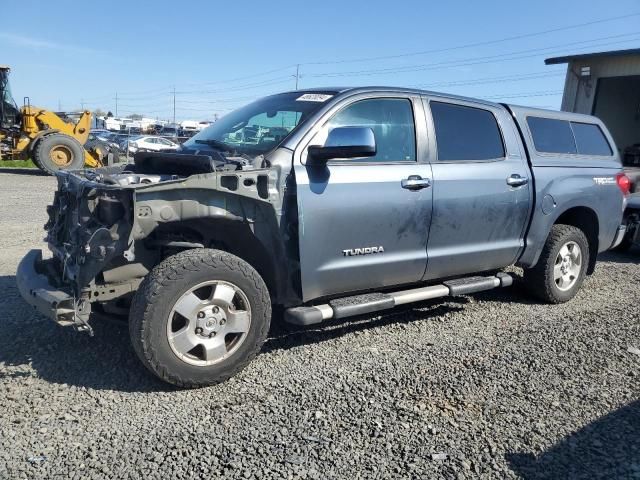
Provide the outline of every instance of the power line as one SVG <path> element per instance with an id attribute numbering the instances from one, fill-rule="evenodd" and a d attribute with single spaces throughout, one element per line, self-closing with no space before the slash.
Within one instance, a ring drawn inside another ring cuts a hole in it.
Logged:
<path id="1" fill-rule="evenodd" d="M 403 58 L 422 55 L 447 52 L 463 49 L 490 45 L 543 35 L 603 23 L 640 16 L 640 12 L 634 13 L 590 21 L 588 22 L 550 29 L 492 40 L 459 45 L 450 47 L 398 54 L 370 57 L 364 57 L 353 59 L 349 59 L 328 61 L 306 62 L 302 65 L 326 65 L 333 64 L 352 63 Z"/>
<path id="2" fill-rule="evenodd" d="M 255 78 L 273 73 L 274 73 L 295 68 L 297 66 L 294 64 L 269 70 L 250 75 L 212 82 L 202 82 L 204 83 L 195 82 L 184 84 L 187 85 L 215 85 L 234 82 Z"/>
<path id="3" fill-rule="evenodd" d="M 526 74 L 510 76 L 490 77 L 472 80 L 452 81 L 445 81 L 430 83 L 415 84 L 411 86 L 414 88 L 450 87 L 468 86 L 481 85 L 495 83 L 502 83 L 515 82 L 562 76 L 566 75 L 564 68 L 562 71 L 552 72 L 545 72 L 537 74 Z"/>
<path id="4" fill-rule="evenodd" d="M 559 51 L 569 46 L 595 41 L 632 35 L 639 36 L 638 32 L 635 32 L 578 42 L 573 42 L 566 44 L 499 54 L 481 57 L 477 57 L 455 60 L 451 60 L 427 64 L 412 65 L 400 67 L 341 72 L 332 72 L 326 73 L 308 74 L 308 76 L 320 78 L 380 75 L 411 72 L 444 68 L 473 65 L 501 61 L 515 60 L 539 56 L 544 51 L 549 51 L 544 54 L 553 53 Z M 628 39 L 614 42 L 610 42 L 594 45 L 588 45 L 579 49 L 592 48 L 637 40 L 635 38 Z M 530 55 L 521 55 L 520 54 L 536 52 Z M 520 55 L 514 58 L 506 58 L 514 55 Z"/>
<path id="5" fill-rule="evenodd" d="M 483 98 L 488 99 L 501 99 L 520 98 L 524 98 L 546 96 L 552 96 L 562 94 L 564 90 L 556 90 L 552 91 L 542 91 L 526 92 L 514 94 L 509 94 L 505 95 L 503 94 L 497 95 L 483 96 Z"/>
<path id="6" fill-rule="evenodd" d="M 217 85 L 255 78 L 289 69 L 296 68 L 296 84 L 300 78 L 299 70 L 302 65 L 324 65 L 363 62 L 403 58 L 429 54 L 447 52 L 469 48 L 490 45 L 543 35 L 556 32 L 562 31 L 634 17 L 640 16 L 640 12 L 635 12 L 626 15 L 604 18 L 576 24 L 497 39 L 460 45 L 444 48 L 426 50 L 422 51 L 380 56 L 338 60 L 309 62 L 289 65 L 249 75 L 211 82 L 197 83 L 191 83 L 186 85 Z M 133 92 L 120 92 L 120 96 L 135 96 L 135 99 L 150 98 L 157 98 L 169 94 L 169 86 L 156 89 Z M 87 100 L 89 102 L 98 102 L 108 100 L 111 95 L 105 95 Z M 185 94 L 214 93 L 214 91 L 194 91 L 192 92 L 180 92 Z M 319 74 L 313 75 L 338 75 L 339 71 L 332 74 Z M 342 73 L 343 77 L 348 73 Z"/>
<path id="7" fill-rule="evenodd" d="M 272 79 L 260 82 L 249 84 L 228 88 L 211 90 L 194 90 L 178 91 L 177 94 L 180 95 L 196 94 L 211 93 L 216 93 L 234 91 L 245 90 L 253 88 L 278 84 L 289 82 L 291 77 L 287 75 L 288 76 L 278 77 Z"/>

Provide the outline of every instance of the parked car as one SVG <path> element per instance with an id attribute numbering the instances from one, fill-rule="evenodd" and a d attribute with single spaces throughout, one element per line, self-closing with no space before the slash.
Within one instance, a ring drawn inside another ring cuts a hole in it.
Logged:
<path id="1" fill-rule="evenodd" d="M 391 309 L 397 306 L 441 297 L 462 295 L 512 285 L 513 276 L 500 270 L 515 263 L 524 269 L 523 286 L 544 303 L 571 301 L 595 266 L 597 253 L 616 247 L 624 238 L 623 207 L 630 191 L 616 147 L 604 124 L 597 117 L 500 104 L 419 90 L 374 87 L 296 91 L 266 97 L 227 115 L 171 153 L 138 153 L 134 165 L 110 170 L 57 171 L 58 185 L 46 228 L 52 259 L 43 260 L 40 249 L 29 252 L 18 267 L 17 284 L 24 299 L 60 324 L 91 332 L 90 311 L 110 312 L 129 307 L 129 335 L 140 361 L 160 379 L 187 388 L 222 382 L 242 369 L 259 351 L 268 334 L 273 305 L 285 313 L 273 318 L 303 326 Z"/>
<path id="2" fill-rule="evenodd" d="M 138 136 L 128 141 L 128 151 L 133 154 L 139 151 L 150 151 L 177 150 L 180 145 L 166 138 L 155 136 Z"/>
<path id="3" fill-rule="evenodd" d="M 196 130 L 188 130 L 190 129 L 185 130 L 181 128 L 180 128 L 178 132 L 178 137 L 186 138 L 190 138 L 199 132 Z"/>
<path id="4" fill-rule="evenodd" d="M 162 127 L 162 129 L 157 134 L 166 137 L 175 137 L 179 136 L 180 128 L 179 126 L 167 125 L 166 125 Z"/>
<path id="5" fill-rule="evenodd" d="M 88 137 L 87 141 L 84 146 L 86 150 L 95 146 L 105 146 L 107 151 L 113 153 L 116 157 L 116 162 L 119 157 L 120 151 L 120 146 L 117 142 L 109 140 L 109 138 L 104 135 L 97 135 L 91 132 Z"/>
<path id="6" fill-rule="evenodd" d="M 105 137 L 109 135 L 113 135 L 111 134 L 114 133 L 109 130 L 105 129 L 91 129 L 90 132 L 91 134 L 102 137 Z"/>

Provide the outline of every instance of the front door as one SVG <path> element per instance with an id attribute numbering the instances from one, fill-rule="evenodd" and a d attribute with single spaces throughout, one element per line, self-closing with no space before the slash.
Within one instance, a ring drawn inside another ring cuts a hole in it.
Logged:
<path id="1" fill-rule="evenodd" d="M 370 127 L 374 133 L 377 149 L 374 157 L 343 160 L 330 160 L 325 168 L 304 166 L 306 155 L 303 150 L 301 162 L 295 167 L 299 224 L 299 240 L 303 297 L 305 301 L 334 294 L 371 289 L 419 281 L 423 276 L 427 261 L 426 249 L 432 207 L 431 168 L 423 157 L 422 136 L 426 134 L 423 109 L 419 100 L 408 97 L 378 97 L 355 100 L 345 105 L 326 122 L 308 145 L 323 145 L 329 130 L 339 126 Z"/>

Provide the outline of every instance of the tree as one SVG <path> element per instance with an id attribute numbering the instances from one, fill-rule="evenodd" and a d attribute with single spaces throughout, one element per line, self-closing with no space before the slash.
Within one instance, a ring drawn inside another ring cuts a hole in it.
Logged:
<path id="1" fill-rule="evenodd" d="M 139 114 L 133 114 L 129 115 L 125 118 L 129 118 L 133 120 L 142 120 L 143 116 Z"/>

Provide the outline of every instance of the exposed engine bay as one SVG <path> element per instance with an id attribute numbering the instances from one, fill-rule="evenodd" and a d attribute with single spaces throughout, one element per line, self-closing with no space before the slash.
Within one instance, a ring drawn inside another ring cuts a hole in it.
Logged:
<path id="1" fill-rule="evenodd" d="M 265 167 L 265 160 L 261 157 L 251 159 L 243 157 L 227 157 L 216 151 L 211 151 L 204 155 L 198 154 L 143 152 L 137 153 L 134 158 L 134 163 L 110 169 L 86 170 L 81 173 L 86 179 L 102 184 L 118 186 L 145 185 L 155 184 L 167 181 L 177 180 L 197 174 L 243 170 L 251 170 Z"/>
<path id="2" fill-rule="evenodd" d="M 135 291 L 142 278 L 167 255 L 185 248 L 196 248 L 216 244 L 216 237 L 228 237 L 232 229 L 248 229 L 268 242 L 275 227 L 264 222 L 274 222 L 282 200 L 278 194 L 279 168 L 257 168 L 245 159 L 229 158 L 212 151 L 207 155 L 174 153 L 140 152 L 135 157 L 133 164 L 57 173 L 58 185 L 53 204 L 48 207 L 47 242 L 54 258 L 40 261 L 41 273 L 49 278 L 49 283 L 62 289 L 60 295 L 69 306 L 57 321 L 62 323 L 73 317 L 76 327 L 89 329 L 87 322 L 92 302 L 106 302 L 125 297 Z M 225 230 L 212 227 L 211 221 L 225 222 Z"/>

